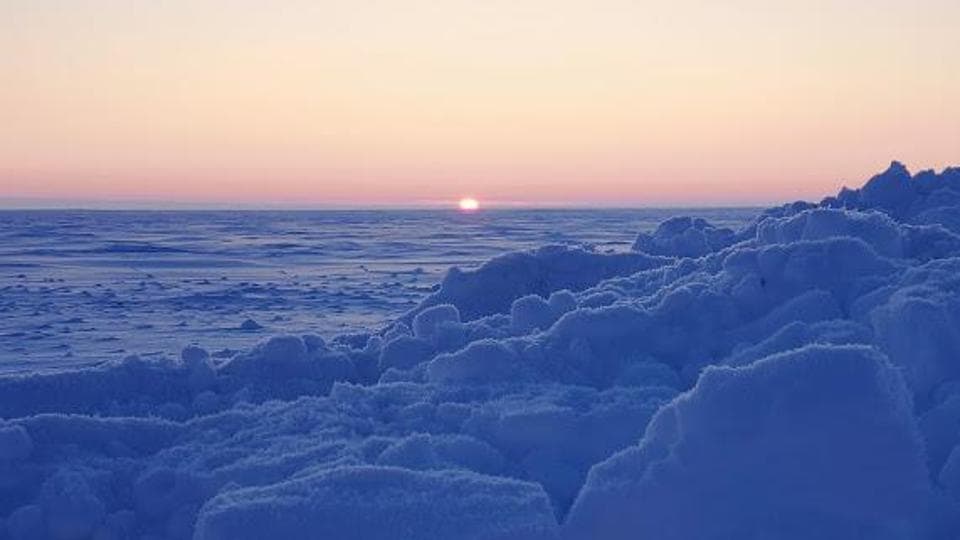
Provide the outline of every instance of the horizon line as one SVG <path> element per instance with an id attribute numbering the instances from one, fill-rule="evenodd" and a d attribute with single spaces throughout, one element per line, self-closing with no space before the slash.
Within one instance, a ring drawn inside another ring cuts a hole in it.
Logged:
<path id="1" fill-rule="evenodd" d="M 454 201 L 439 203 L 354 203 L 310 204 L 273 202 L 259 203 L 213 203 L 207 202 L 78 200 L 32 199 L 0 199 L 0 212 L 17 211 L 242 211 L 440 211 L 462 212 Z M 656 209 L 750 209 L 777 206 L 795 201 L 718 202 L 714 203 L 700 202 L 692 203 L 666 202 L 658 204 L 612 202 L 582 203 L 548 202 L 542 203 L 482 201 L 481 209 L 472 212 L 523 210 L 633 210 Z"/>

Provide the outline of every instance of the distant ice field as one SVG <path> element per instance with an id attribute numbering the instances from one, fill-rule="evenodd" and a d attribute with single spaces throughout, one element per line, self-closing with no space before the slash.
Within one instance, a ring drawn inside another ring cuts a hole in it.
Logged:
<path id="1" fill-rule="evenodd" d="M 649 231 L 674 214 L 705 218 L 715 225 L 738 229 L 758 214 L 758 209 L 697 209 L 485 210 L 473 213 L 439 210 L 320 211 L 0 211 L 0 372 L 19 372 L 93 365 L 131 354 L 176 356 L 185 345 L 198 342 L 224 358 L 274 333 L 312 333 L 328 336 L 378 327 L 410 309 L 436 288 L 448 267 L 475 268 L 488 259 L 507 252 L 554 244 L 588 246 L 603 252 L 628 250 L 639 232 Z"/>

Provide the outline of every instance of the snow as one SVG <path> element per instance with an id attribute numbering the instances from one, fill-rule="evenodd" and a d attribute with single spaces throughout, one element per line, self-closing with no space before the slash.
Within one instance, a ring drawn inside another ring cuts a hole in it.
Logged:
<path id="1" fill-rule="evenodd" d="M 105 516 L 105 506 L 91 487 L 86 476 L 80 472 L 66 470 L 57 472 L 44 482 L 40 489 L 39 500 L 47 535 L 55 540 L 81 540 L 89 537 Z"/>
<path id="2" fill-rule="evenodd" d="M 694 257 L 703 255 L 728 246 L 735 242 L 737 238 L 735 232 L 728 228 L 718 228 L 702 218 L 694 218 L 684 216 L 672 218 L 663 222 L 653 233 L 640 233 L 634 243 L 633 250 L 660 255 Z"/>
<path id="3" fill-rule="evenodd" d="M 28 432 L 21 425 L 4 425 L 0 424 L 0 463 L 7 463 L 28 458 L 33 448 L 33 442 Z"/>
<path id="4" fill-rule="evenodd" d="M 452 538 L 472 540 L 544 540 L 555 538 L 557 526 L 543 490 L 537 484 L 455 471 L 416 471 L 402 468 L 365 466 L 340 468 L 307 476 L 279 485 L 228 492 L 218 496 L 205 506 L 198 519 L 196 540 L 238 540 L 270 537 L 296 539 L 303 538 L 353 537 L 374 540 L 446 540 Z"/>
<path id="5" fill-rule="evenodd" d="M 397 368 L 403 370 L 412 368 L 432 358 L 435 351 L 434 347 L 428 342 L 422 339 L 406 335 L 400 335 L 390 340 L 381 349 L 379 360 L 380 369 L 384 372 L 391 368 Z"/>
<path id="6" fill-rule="evenodd" d="M 658 412 L 639 444 L 593 466 L 568 519 L 567 531 L 570 538 L 783 538 L 920 538 L 932 495 L 910 399 L 900 375 L 877 351 L 866 347 L 813 345 L 766 358 L 743 368 L 707 367 L 694 389 Z"/>
<path id="7" fill-rule="evenodd" d="M 512 303 L 510 311 L 512 328 L 516 333 L 521 334 L 529 333 L 534 330 L 549 328 L 555 320 L 557 315 L 548 302 L 536 294 L 519 297 Z"/>
<path id="8" fill-rule="evenodd" d="M 480 384 L 531 378 L 521 363 L 517 354 L 508 344 L 490 339 L 486 339 L 473 342 L 457 352 L 438 355 L 427 365 L 427 376 L 429 381 L 442 384 L 449 383 L 461 383 Z"/>
<path id="9" fill-rule="evenodd" d="M 761 212 L 752 222 L 737 227 L 696 217 L 672 219 L 639 234 L 631 252 L 568 246 L 543 247 L 498 256 L 483 264 L 452 270 L 417 306 L 395 304 L 393 320 L 350 333 L 317 335 L 279 318 L 255 332 L 239 332 L 240 314 L 214 326 L 226 335 L 260 340 L 235 352 L 217 350 L 218 344 L 189 344 L 177 355 L 117 355 L 99 363 L 53 371 L 25 370 L 0 376 L 0 540 L 134 538 L 201 539 L 286 538 L 651 539 L 806 538 L 946 539 L 960 537 L 960 235 L 960 169 L 910 174 L 897 163 L 859 189 L 847 189 L 818 203 L 793 203 Z"/>
<path id="10" fill-rule="evenodd" d="M 460 322 L 460 313 L 456 306 L 449 304 L 441 304 L 433 306 L 418 313 L 413 320 L 413 331 L 415 336 L 423 340 L 435 342 L 440 331 L 440 326 L 446 324 L 455 324 Z"/>
<path id="11" fill-rule="evenodd" d="M 602 252 L 628 252 L 634 232 L 651 229 L 673 214 L 671 210 L 486 210 L 469 214 L 445 210 L 310 211 L 0 211 L 0 358 L 0 373 L 26 372 L 88 366 L 110 359 L 134 354 L 144 357 L 170 356 L 188 344 L 200 344 L 215 358 L 227 358 L 275 333 L 335 335 L 366 331 L 389 324 L 439 288 L 438 283 L 451 265 L 470 271 L 495 256 L 555 244 Z M 756 216 L 757 209 L 694 209 L 694 215 L 735 228 Z"/>
<path id="12" fill-rule="evenodd" d="M 544 296 L 559 290 L 582 290 L 603 279 L 630 274 L 667 263 L 666 259 L 638 253 L 626 253 L 604 254 L 583 249 L 555 246 L 546 246 L 530 252 L 514 252 L 491 259 L 475 271 L 463 271 L 456 267 L 450 269 L 441 283 L 440 290 L 428 297 L 414 313 L 441 303 L 451 304 L 457 307 L 461 316 L 466 320 L 473 320 L 484 316 L 508 311 L 514 300 L 529 294 Z"/>

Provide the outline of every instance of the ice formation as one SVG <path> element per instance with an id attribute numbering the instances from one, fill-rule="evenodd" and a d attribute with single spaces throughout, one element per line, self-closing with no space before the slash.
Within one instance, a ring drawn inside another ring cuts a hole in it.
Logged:
<path id="1" fill-rule="evenodd" d="M 201 347 L 188 346 L 176 360 L 130 358 L 89 369 L 0 377 L 0 540 L 327 538 L 400 539 L 694 539 L 789 538 L 949 539 L 960 535 L 960 168 L 912 175 L 896 162 L 886 172 L 817 204 L 797 203 L 766 210 L 749 226 L 735 232 L 697 219 L 672 219 L 636 240 L 633 253 L 614 254 L 555 247 L 497 257 L 475 271 L 451 270 L 435 294 L 385 329 L 343 336 L 276 336 L 229 358 L 213 358 Z"/>

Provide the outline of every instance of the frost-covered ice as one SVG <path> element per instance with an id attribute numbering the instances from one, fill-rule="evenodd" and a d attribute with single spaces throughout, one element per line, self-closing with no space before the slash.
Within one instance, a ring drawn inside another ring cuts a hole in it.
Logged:
<path id="1" fill-rule="evenodd" d="M 817 204 L 797 203 L 766 210 L 752 222 L 736 229 L 699 219 L 672 219 L 639 235 L 631 252 L 554 246 L 501 255 L 473 270 L 452 270 L 418 306 L 371 331 L 322 336 L 290 331 L 228 356 L 212 355 L 209 346 L 186 346 L 178 358 L 132 356 L 89 369 L 0 376 L 0 539 L 194 538 L 198 540 L 264 538 L 465 539 L 950 539 L 960 534 L 960 168 L 911 175 L 897 163 L 858 190 L 846 190 Z"/>
<path id="2" fill-rule="evenodd" d="M 111 357 L 133 354 L 154 357 L 174 352 L 191 343 L 201 343 L 219 357 L 227 357 L 276 332 L 333 335 L 378 327 L 413 307 L 434 288 L 449 267 L 474 268 L 496 255 L 550 244 L 589 245 L 602 252 L 629 250 L 631 233 L 652 229 L 672 214 L 669 209 L 638 210 L 488 210 L 471 214 L 439 210 L 323 211 L 0 211 L 0 373 L 93 365 Z M 757 209 L 703 209 L 694 214 L 735 228 L 756 216 Z"/>

